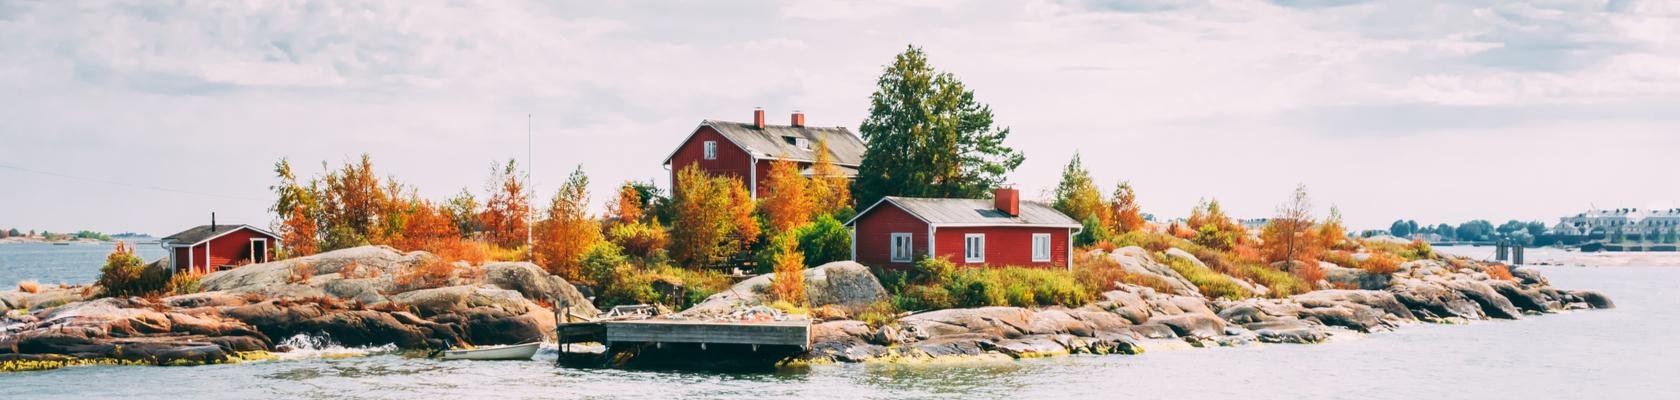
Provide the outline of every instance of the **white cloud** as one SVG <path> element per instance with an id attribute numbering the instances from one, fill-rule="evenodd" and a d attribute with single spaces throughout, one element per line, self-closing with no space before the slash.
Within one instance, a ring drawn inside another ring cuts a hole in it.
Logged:
<path id="1" fill-rule="evenodd" d="M 1015 134 L 1011 142 L 1030 158 L 1013 179 L 1030 191 L 1051 186 L 1061 164 L 1077 148 L 1103 181 L 1133 179 L 1151 212 L 1180 215 L 1200 197 L 1219 197 L 1241 214 L 1267 214 L 1296 182 L 1308 182 L 1323 204 L 1340 204 L 1354 224 L 1383 225 L 1386 219 L 1544 218 L 1585 205 L 1675 201 L 1679 188 L 1634 183 L 1665 179 L 1675 117 L 1663 111 L 1680 106 L 1680 9 L 1664 1 L 1539 3 L 1364 1 L 1037 1 L 1022 3 L 942 1 L 880 3 L 837 1 L 767 3 L 467 2 L 300 1 L 241 3 L 0 3 L 0 160 L 86 176 L 116 175 L 143 186 L 190 188 L 249 197 L 266 197 L 269 164 L 283 155 L 307 167 L 369 151 L 381 167 L 438 198 L 466 186 L 478 189 L 490 160 L 524 155 L 525 114 L 534 114 L 538 190 L 551 190 L 574 164 L 590 170 L 599 201 L 622 179 L 665 179 L 659 161 L 701 118 L 744 119 L 754 105 L 778 114 L 802 108 L 814 124 L 856 126 L 880 68 L 910 42 L 925 48 L 936 66 L 959 75 Z M 206 209 L 249 222 L 266 220 L 263 205 L 0 173 L 8 187 L 28 186 L 36 193 L 0 209 L 0 223 L 44 228 L 166 231 L 198 220 Z M 1518 203 L 1491 181 L 1511 170 L 1530 171 L 1522 182 L 1539 186 L 1563 182 L 1584 187 Z M 1528 162 L 1562 157 L 1615 159 L 1622 173 Z"/>

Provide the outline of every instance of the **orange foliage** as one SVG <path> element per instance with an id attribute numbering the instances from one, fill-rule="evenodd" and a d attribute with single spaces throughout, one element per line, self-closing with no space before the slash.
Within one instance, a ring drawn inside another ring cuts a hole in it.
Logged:
<path id="1" fill-rule="evenodd" d="M 367 154 L 363 154 L 357 163 L 347 163 L 339 170 L 328 173 L 323 179 L 325 187 L 321 195 L 322 214 L 318 224 L 328 232 L 339 231 L 354 235 L 343 239 L 352 241 L 329 243 L 329 248 L 339 248 L 368 243 L 379 243 L 389 239 L 400 233 L 400 227 L 381 224 L 401 224 L 402 202 L 397 200 L 404 188 L 392 178 L 382 182 L 373 170 L 371 159 Z"/>
<path id="2" fill-rule="evenodd" d="M 1110 214 L 1114 215 L 1114 233 L 1121 233 L 1132 232 L 1144 228 L 1145 221 L 1142 215 L 1140 206 L 1137 204 L 1135 192 L 1128 182 L 1121 182 L 1117 186 L 1110 203 L 1111 209 Z"/>
<path id="3" fill-rule="evenodd" d="M 1233 247 L 1231 254 L 1241 261 L 1256 263 L 1263 261 L 1263 258 L 1260 250 L 1251 245 L 1245 244 L 1240 244 Z"/>
<path id="4" fill-rule="evenodd" d="M 622 185 L 615 200 L 607 205 L 607 219 L 625 223 L 630 223 L 639 221 L 643 218 L 644 212 L 641 205 L 641 194 L 628 182 Z"/>
<path id="5" fill-rule="evenodd" d="M 315 220 L 306 216 L 302 206 L 294 206 L 289 215 L 281 224 L 281 241 L 286 254 L 291 257 L 312 255 L 319 251 L 318 243 L 316 238 L 317 226 Z"/>
<path id="6" fill-rule="evenodd" d="M 1169 234 L 1175 237 L 1188 240 L 1193 238 L 1197 235 L 1195 231 L 1181 224 L 1175 222 L 1170 224 L 1167 230 Z"/>
<path id="7" fill-rule="evenodd" d="M 519 176 L 516 162 L 510 159 L 504 166 L 497 168 L 493 167 L 489 190 L 491 194 L 479 219 L 480 226 L 484 229 L 485 238 L 492 243 L 505 247 L 514 248 L 524 244 L 528 233 L 530 206 L 526 191 L 526 182 Z"/>
<path id="8" fill-rule="evenodd" d="M 796 241 L 785 241 L 780 252 L 774 258 L 774 274 L 771 284 L 771 292 L 776 299 L 796 305 L 803 305 L 806 301 L 806 290 L 804 282 L 804 254 L 796 249 Z"/>
<path id="9" fill-rule="evenodd" d="M 1317 242 L 1318 237 L 1312 229 L 1312 222 L 1299 220 L 1274 218 L 1266 224 L 1261 233 L 1261 246 L 1260 251 L 1266 260 L 1272 262 L 1294 260 L 1315 264 L 1320 248 Z"/>
<path id="10" fill-rule="evenodd" d="M 18 291 L 26 293 L 39 293 L 40 289 L 40 286 L 38 282 L 33 280 L 26 280 L 20 281 L 17 285 Z"/>
<path id="11" fill-rule="evenodd" d="M 1118 249 L 1118 245 L 1112 241 L 1108 240 L 1103 240 L 1094 244 L 1093 248 L 1099 249 L 1106 253 L 1112 253 Z"/>
<path id="12" fill-rule="evenodd" d="M 813 206 L 813 212 L 819 215 L 832 214 L 851 205 L 850 181 L 841 172 L 833 160 L 833 156 L 829 149 L 826 139 L 819 139 L 812 150 L 816 155 L 811 167 L 812 175 L 809 181 L 810 188 L 807 192 Z"/>
<path id="13" fill-rule="evenodd" d="M 403 230 L 391 245 L 405 251 L 422 250 L 436 253 L 438 249 L 446 248 L 461 240 L 461 235 L 456 224 L 450 218 L 446 211 L 429 201 L 418 199 L 410 200 L 409 210 Z"/>
<path id="14" fill-rule="evenodd" d="M 1325 279 L 1325 274 L 1316 262 L 1304 262 L 1296 261 L 1293 263 L 1295 275 L 1310 285 Z"/>
<path id="15" fill-rule="evenodd" d="M 808 179 L 801 175 L 797 164 L 784 160 L 776 160 L 771 163 L 771 167 L 764 184 L 767 193 L 761 200 L 760 205 L 773 232 L 788 232 L 811 221 L 815 208 L 812 198 L 807 195 Z"/>
<path id="16" fill-rule="evenodd" d="M 412 268 L 407 269 L 398 274 L 393 278 L 393 282 L 400 287 L 412 289 L 433 288 L 448 285 L 455 269 L 453 263 L 442 258 L 428 258 Z"/>
<path id="17" fill-rule="evenodd" d="M 1486 268 L 1484 272 L 1494 279 L 1506 281 L 1514 281 L 1515 279 L 1507 266 L 1501 265 L 1495 265 Z"/>
<path id="18" fill-rule="evenodd" d="M 754 202 L 739 178 L 710 176 L 695 165 L 690 165 L 679 172 L 673 200 L 675 209 L 671 235 L 673 259 L 690 266 L 711 265 L 722 261 L 728 256 L 745 250 L 756 240 L 760 229 L 753 215 Z"/>
<path id="19" fill-rule="evenodd" d="M 1318 242 L 1324 246 L 1330 248 L 1342 248 L 1348 241 L 1346 228 L 1343 225 L 1341 213 L 1338 208 L 1332 207 L 1327 218 L 1318 228 Z"/>
<path id="20" fill-rule="evenodd" d="M 1383 275 L 1393 274 L 1399 270 L 1399 265 L 1403 263 L 1403 259 L 1397 255 L 1385 252 L 1372 253 L 1365 261 L 1359 263 L 1359 267 L 1371 273 Z"/>
<path id="21" fill-rule="evenodd" d="M 589 216 L 586 208 L 589 201 L 587 177 L 580 167 L 575 169 L 553 198 L 547 211 L 549 218 L 537 223 L 536 246 L 533 250 L 533 262 L 544 266 L 551 273 L 573 281 L 585 280 L 580 267 L 583 256 L 587 249 L 604 239 L 600 223 Z"/>

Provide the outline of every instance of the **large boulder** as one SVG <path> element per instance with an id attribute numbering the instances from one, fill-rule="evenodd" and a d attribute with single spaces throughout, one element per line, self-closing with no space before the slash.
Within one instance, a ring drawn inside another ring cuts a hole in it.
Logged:
<path id="1" fill-rule="evenodd" d="M 881 284 L 866 266 L 851 261 L 838 261 L 805 270 L 804 279 L 807 290 L 807 300 L 812 307 L 835 306 L 854 312 L 860 311 L 874 303 L 888 300 L 889 296 Z"/>
<path id="2" fill-rule="evenodd" d="M 1406 305 L 1420 319 L 1438 321 L 1451 318 L 1464 319 L 1482 319 L 1486 316 L 1480 305 L 1467 298 L 1458 291 L 1448 287 L 1438 277 L 1427 280 L 1410 278 L 1395 279 L 1388 291 L 1394 294 L 1396 299 Z"/>
<path id="3" fill-rule="evenodd" d="M 1319 261 L 1319 268 L 1323 273 L 1326 281 L 1339 286 L 1370 290 L 1381 290 L 1387 288 L 1390 283 L 1390 276 L 1371 273 L 1363 269 L 1343 267 L 1333 263 Z"/>
<path id="4" fill-rule="evenodd" d="M 550 301 L 555 307 L 570 306 L 572 315 L 595 316 L 598 312 L 591 302 L 581 294 L 577 288 L 559 276 L 550 275 L 540 267 L 528 262 L 503 262 L 488 264 L 483 267 L 486 283 L 505 289 L 516 291 L 528 299 Z"/>
<path id="5" fill-rule="evenodd" d="M 875 302 L 887 300 L 889 295 L 867 268 L 854 262 L 844 261 L 830 263 L 804 270 L 808 301 L 811 308 L 831 305 L 855 312 Z M 742 281 L 723 291 L 713 294 L 700 303 L 678 313 L 679 317 L 699 318 L 728 313 L 733 310 L 768 303 L 766 297 L 774 274 L 763 274 Z"/>
<path id="6" fill-rule="evenodd" d="M 418 290 L 401 293 L 390 297 L 390 301 L 407 307 L 423 317 L 480 307 L 490 307 L 516 314 L 522 314 L 528 311 L 528 301 L 518 292 L 486 285 L 479 286 L 456 286 Z"/>
<path id="7" fill-rule="evenodd" d="M 910 315 L 900 319 L 899 324 L 919 336 L 928 338 L 953 335 L 976 334 L 997 338 L 1017 337 L 1030 332 L 1030 322 L 1034 313 L 1029 310 L 1017 307 L 984 307 L 964 309 L 946 309 Z"/>
<path id="8" fill-rule="evenodd" d="M 312 278 L 316 275 L 334 274 L 353 264 L 359 269 L 366 268 L 379 269 L 382 276 L 392 276 L 407 268 L 436 257 L 424 252 L 404 253 L 387 246 L 362 246 L 266 263 L 253 264 L 209 274 L 202 279 L 201 287 L 205 291 L 229 290 L 238 288 L 267 287 L 301 282 L 294 278 L 294 270 L 305 271 Z"/>
<path id="9" fill-rule="evenodd" d="M 1299 294 L 1290 298 L 1307 307 L 1332 306 L 1342 302 L 1358 304 L 1370 307 L 1396 318 L 1404 320 L 1413 320 L 1417 319 L 1409 309 L 1390 292 L 1371 290 L 1323 290 Z"/>
<path id="10" fill-rule="evenodd" d="M 1181 337 L 1200 338 L 1211 338 L 1225 334 L 1225 322 L 1214 315 L 1199 313 L 1187 313 L 1175 315 L 1152 318 L 1146 325 L 1163 325 L 1170 328 L 1175 334 Z"/>
<path id="11" fill-rule="evenodd" d="M 1174 294 L 1189 296 L 1200 296 L 1200 293 L 1193 284 L 1170 267 L 1155 261 L 1147 250 L 1134 246 L 1128 246 L 1117 250 L 1107 256 L 1128 273 L 1153 278 L 1166 283 L 1171 288 Z"/>

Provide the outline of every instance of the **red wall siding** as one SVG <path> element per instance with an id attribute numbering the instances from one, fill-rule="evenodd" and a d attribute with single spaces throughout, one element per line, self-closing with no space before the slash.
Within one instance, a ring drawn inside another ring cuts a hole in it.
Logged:
<path id="1" fill-rule="evenodd" d="M 856 262 L 873 267 L 908 268 L 911 263 L 896 263 L 891 261 L 891 233 L 900 232 L 911 232 L 913 245 L 913 260 L 927 253 L 926 249 L 928 230 L 927 224 L 916 217 L 888 203 L 884 203 L 856 221 L 855 234 Z"/>
<path id="2" fill-rule="evenodd" d="M 278 240 L 248 229 L 239 228 L 239 230 L 214 239 L 207 243 L 194 246 L 190 248 L 191 268 L 198 271 L 212 271 L 222 266 L 234 264 L 239 261 L 251 258 L 250 252 L 251 238 L 264 238 L 268 239 L 267 251 L 272 255 L 273 247 Z M 176 256 L 180 271 L 185 271 L 189 263 L 189 255 L 184 253 L 189 249 L 176 249 Z M 206 246 L 209 246 L 209 260 L 206 260 Z"/>
<path id="3" fill-rule="evenodd" d="M 173 248 L 174 257 L 173 264 L 170 266 L 180 271 L 188 265 L 189 250 L 185 248 Z M 202 251 L 200 254 L 202 258 Z"/>
<path id="4" fill-rule="evenodd" d="M 684 168 L 692 164 L 698 164 L 700 168 L 710 174 L 737 177 L 745 184 L 749 178 L 751 158 L 745 151 L 708 126 L 703 126 L 678 148 L 670 160 L 672 188 L 676 191 L 676 176 Z M 704 141 L 717 141 L 717 157 L 713 160 L 704 159 Z"/>
<path id="5" fill-rule="evenodd" d="M 945 227 L 935 231 L 935 249 L 937 254 L 959 264 L 964 264 L 964 238 L 966 234 L 975 233 L 985 234 L 985 265 L 1004 266 L 1067 267 L 1068 261 L 1069 228 L 999 227 Z M 1032 235 L 1036 233 L 1047 233 L 1051 235 L 1050 262 L 1032 262 Z"/>

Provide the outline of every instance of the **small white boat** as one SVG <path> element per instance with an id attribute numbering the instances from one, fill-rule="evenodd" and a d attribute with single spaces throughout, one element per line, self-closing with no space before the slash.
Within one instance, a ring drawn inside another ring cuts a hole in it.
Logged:
<path id="1" fill-rule="evenodd" d="M 530 360 L 540 348 L 540 341 L 522 344 L 501 346 L 491 346 L 469 349 L 445 350 L 441 358 L 445 360 Z"/>

